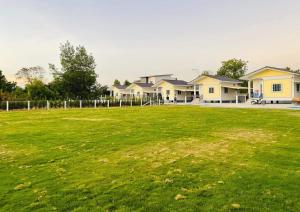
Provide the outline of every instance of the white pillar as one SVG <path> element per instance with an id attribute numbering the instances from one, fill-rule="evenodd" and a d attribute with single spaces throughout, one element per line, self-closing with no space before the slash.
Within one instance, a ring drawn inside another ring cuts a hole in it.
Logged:
<path id="1" fill-rule="evenodd" d="M 160 98 L 158 101 L 158 105 L 160 106 Z"/>
<path id="2" fill-rule="evenodd" d="M 196 99 L 196 85 L 194 85 L 194 99 Z"/>
<path id="3" fill-rule="evenodd" d="M 238 90 L 236 90 L 236 104 L 238 104 Z"/>
<path id="4" fill-rule="evenodd" d="M 6 111 L 9 111 L 9 101 L 6 101 Z"/>
<path id="5" fill-rule="evenodd" d="M 94 108 L 98 107 L 97 106 L 97 100 L 94 100 Z"/>
<path id="6" fill-rule="evenodd" d="M 185 105 L 187 102 L 186 91 L 185 92 Z"/>
<path id="7" fill-rule="evenodd" d="M 249 79 L 248 84 L 248 96 L 250 100 L 251 97 L 251 81 Z"/>
<path id="8" fill-rule="evenodd" d="M 132 106 L 132 102 L 133 102 L 131 98 L 130 102 L 130 106 Z"/>
<path id="9" fill-rule="evenodd" d="M 30 110 L 30 101 L 26 102 L 28 103 L 27 107 L 28 105 L 28 110 Z"/>
<path id="10" fill-rule="evenodd" d="M 108 109 L 110 106 L 109 102 L 111 101 L 109 100 L 107 100 L 107 105 Z"/>
<path id="11" fill-rule="evenodd" d="M 152 106 L 151 96 L 150 99 L 150 106 Z"/>
<path id="12" fill-rule="evenodd" d="M 120 100 L 120 101 L 119 104 L 120 102 L 120 107 L 122 107 L 122 100 Z"/>
<path id="13" fill-rule="evenodd" d="M 159 99 L 159 87 L 157 86 L 156 94 L 157 96 L 157 103 Z"/>
<path id="14" fill-rule="evenodd" d="M 220 84 L 220 103 L 222 103 L 222 86 Z"/>
<path id="15" fill-rule="evenodd" d="M 291 89 L 292 87 L 291 96 L 292 94 L 291 98 L 294 98 L 295 96 L 295 83 L 294 76 L 292 76 L 291 84 L 292 82 Z"/>
<path id="16" fill-rule="evenodd" d="M 49 101 L 47 99 L 46 105 L 48 111 L 50 107 L 49 106 Z"/>
<path id="17" fill-rule="evenodd" d="M 67 108 L 66 101 L 64 101 L 64 109 L 66 109 Z"/>
<path id="18" fill-rule="evenodd" d="M 80 100 L 79 105 L 81 109 L 82 107 L 82 100 Z"/>

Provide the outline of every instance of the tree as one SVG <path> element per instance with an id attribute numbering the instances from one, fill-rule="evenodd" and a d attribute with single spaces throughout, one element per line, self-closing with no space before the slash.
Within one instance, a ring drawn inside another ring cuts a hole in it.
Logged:
<path id="1" fill-rule="evenodd" d="M 5 92 L 11 92 L 16 88 L 16 84 L 15 82 L 11 82 L 7 81 L 6 77 L 3 74 L 1 69 L 0 71 L 0 91 Z"/>
<path id="2" fill-rule="evenodd" d="M 120 81 L 117 79 L 115 79 L 113 85 L 116 86 L 121 85 Z"/>
<path id="3" fill-rule="evenodd" d="M 44 77 L 45 72 L 43 68 L 39 66 L 36 66 L 32 67 L 24 67 L 19 70 L 16 74 L 17 79 L 21 79 L 24 80 L 25 83 L 27 83 L 31 84 L 35 79 L 42 80 Z"/>
<path id="4" fill-rule="evenodd" d="M 65 97 L 70 98 L 90 98 L 94 88 L 96 85 L 96 80 L 97 76 L 95 72 L 96 64 L 93 56 L 86 51 L 85 47 L 81 46 L 75 47 L 68 41 L 60 46 L 60 60 L 62 68 L 60 72 L 53 64 L 49 64 L 49 67 L 53 74 L 55 83 L 52 84 L 52 87 L 55 87 L 59 89 L 58 93 L 63 93 Z"/>
<path id="5" fill-rule="evenodd" d="M 0 71 L 0 101 L 5 100 L 13 99 L 12 98 L 12 93 L 16 88 L 16 84 L 15 82 L 11 82 L 7 81 L 6 77 L 3 75 L 1 69 Z"/>
<path id="6" fill-rule="evenodd" d="M 203 75 L 210 75 L 209 71 L 204 71 L 200 74 Z"/>
<path id="7" fill-rule="evenodd" d="M 124 83 L 125 87 L 126 86 L 132 85 L 130 84 L 132 83 L 127 80 L 125 80 Z"/>
<path id="8" fill-rule="evenodd" d="M 222 65 L 218 71 L 217 74 L 221 76 L 224 76 L 235 79 L 238 79 L 244 75 L 247 69 L 247 63 L 249 62 L 238 59 L 229 59 L 231 60 L 224 61 L 223 60 Z"/>
<path id="9" fill-rule="evenodd" d="M 41 80 L 37 79 L 34 79 L 31 83 L 26 85 L 25 89 L 28 91 L 29 97 L 31 99 L 37 100 L 46 99 L 52 99 L 54 95 L 52 91 L 50 90 L 48 86 L 44 84 Z"/>

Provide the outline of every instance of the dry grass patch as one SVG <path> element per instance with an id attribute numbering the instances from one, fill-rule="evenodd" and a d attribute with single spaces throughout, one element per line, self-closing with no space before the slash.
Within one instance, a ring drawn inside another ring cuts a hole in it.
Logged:
<path id="1" fill-rule="evenodd" d="M 263 144 L 268 143 L 272 143 L 276 142 L 276 134 L 270 131 L 265 130 L 261 129 L 250 130 L 248 129 L 234 129 L 230 130 L 225 130 L 213 133 L 213 137 L 214 136 L 220 139 L 220 141 L 227 142 L 237 142 L 241 141 L 246 142 L 250 144 L 257 144 L 261 143 Z"/>
<path id="2" fill-rule="evenodd" d="M 9 161 L 13 160 L 18 157 L 31 155 L 34 151 L 32 148 L 21 149 L 21 148 L 17 150 L 10 147 L 7 145 L 4 144 L 0 145 L 0 158 L 1 162 L 3 160 Z"/>
<path id="3" fill-rule="evenodd" d="M 177 141 L 159 142 L 154 142 L 150 144 L 145 144 L 132 147 L 128 148 L 128 149 L 116 152 L 114 155 L 110 156 L 114 158 L 120 158 L 116 162 L 120 161 L 129 160 L 134 160 L 141 161 L 149 163 L 149 167 L 153 168 L 157 168 L 164 165 L 170 164 L 187 157 L 194 157 L 200 159 L 205 159 L 214 160 L 216 157 L 216 155 L 223 155 L 227 153 L 229 147 L 228 143 L 222 141 L 218 142 L 213 142 L 207 143 L 200 139 L 194 138 L 189 138 L 185 139 L 181 139 Z"/>
<path id="4" fill-rule="evenodd" d="M 96 122 L 111 121 L 115 121 L 115 119 L 107 118 L 79 118 L 73 117 L 69 117 L 67 118 L 62 118 L 62 120 L 66 120 L 79 121 L 85 121 Z"/>

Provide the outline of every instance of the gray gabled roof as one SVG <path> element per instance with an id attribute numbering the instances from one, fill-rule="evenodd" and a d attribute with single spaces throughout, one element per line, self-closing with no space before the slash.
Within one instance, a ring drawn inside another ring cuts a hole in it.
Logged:
<path id="1" fill-rule="evenodd" d="M 163 81 L 167 82 L 173 85 L 189 85 L 188 82 L 187 82 L 183 80 L 174 80 L 164 79 Z"/>
<path id="2" fill-rule="evenodd" d="M 153 83 L 145 83 L 135 82 L 133 83 L 141 87 L 152 87 L 153 85 Z"/>
<path id="3" fill-rule="evenodd" d="M 215 75 L 204 75 L 202 76 L 207 76 L 211 78 L 212 78 L 225 82 L 231 82 L 238 83 L 242 83 L 242 81 L 227 77 L 223 76 Z"/>
<path id="4" fill-rule="evenodd" d="M 115 87 L 119 89 L 126 89 L 128 87 L 125 85 L 113 85 L 113 87 Z"/>

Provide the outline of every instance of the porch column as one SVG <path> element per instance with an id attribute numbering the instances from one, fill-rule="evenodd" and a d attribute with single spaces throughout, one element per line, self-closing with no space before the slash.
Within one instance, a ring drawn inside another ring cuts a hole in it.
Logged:
<path id="1" fill-rule="evenodd" d="M 248 96 L 250 100 L 251 97 L 251 80 L 249 80 L 248 83 Z"/>
<path id="2" fill-rule="evenodd" d="M 194 83 L 194 99 L 196 99 L 196 85 Z"/>
<path id="3" fill-rule="evenodd" d="M 221 104 L 222 102 L 222 86 L 220 84 L 220 100 L 219 100 Z"/>
<path id="4" fill-rule="evenodd" d="M 159 99 L 159 87 L 157 86 L 156 92 L 157 98 L 157 103 Z"/>
<path id="5" fill-rule="evenodd" d="M 294 98 L 295 96 L 295 81 L 294 76 L 292 76 L 292 80 L 291 81 L 292 85 L 291 89 L 292 87 L 292 95 L 291 93 L 292 97 L 290 98 Z"/>
<path id="6" fill-rule="evenodd" d="M 236 90 L 236 104 L 238 104 L 238 90 Z"/>

